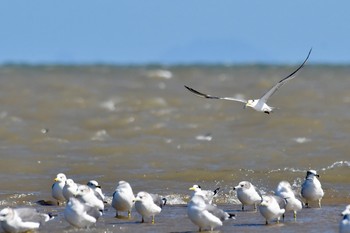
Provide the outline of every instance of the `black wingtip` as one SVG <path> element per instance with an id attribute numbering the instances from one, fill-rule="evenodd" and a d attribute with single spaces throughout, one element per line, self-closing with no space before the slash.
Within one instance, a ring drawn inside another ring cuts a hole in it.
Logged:
<path id="1" fill-rule="evenodd" d="M 167 199 L 165 197 L 163 198 L 162 199 L 163 206 L 165 206 L 167 202 Z"/>
<path id="2" fill-rule="evenodd" d="M 235 219 L 236 214 L 235 216 L 235 214 L 228 213 L 229 215 L 230 220 L 231 219 Z"/>
<path id="3" fill-rule="evenodd" d="M 218 188 L 217 188 L 212 192 L 214 192 L 214 196 L 215 195 L 219 192 L 220 188 L 219 186 Z"/>

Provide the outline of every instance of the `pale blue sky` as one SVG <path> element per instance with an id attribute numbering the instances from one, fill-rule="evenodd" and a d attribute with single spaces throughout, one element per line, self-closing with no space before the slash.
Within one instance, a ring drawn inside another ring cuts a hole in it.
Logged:
<path id="1" fill-rule="evenodd" d="M 239 1 L 221 0 L 184 0 L 180 1 L 156 0 L 127 0 L 123 1 L 113 0 L 100 1 L 78 0 L 62 0 L 58 1 L 40 0 L 23 1 L 17 0 L 5 0 L 0 2 L 0 63 L 12 62 L 43 63 L 72 63 L 77 64 L 88 63 L 134 64 L 157 63 L 169 64 L 210 63 L 298 63 L 304 59 L 310 47 L 314 47 L 309 63 L 350 63 L 350 1 L 344 0 L 335 1 L 303 0 L 284 1 L 278 0 L 243 0 Z"/>

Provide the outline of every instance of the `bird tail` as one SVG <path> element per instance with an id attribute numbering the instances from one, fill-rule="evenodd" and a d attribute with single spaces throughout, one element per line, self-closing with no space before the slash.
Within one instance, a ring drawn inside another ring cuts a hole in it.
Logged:
<path id="1" fill-rule="evenodd" d="M 231 219 L 235 219 L 235 214 L 228 213 L 229 215 L 229 217 L 227 218 Z"/>

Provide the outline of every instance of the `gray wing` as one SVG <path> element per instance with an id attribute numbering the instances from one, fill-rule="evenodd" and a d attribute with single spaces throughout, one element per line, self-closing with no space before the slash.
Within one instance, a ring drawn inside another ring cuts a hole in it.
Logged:
<path id="1" fill-rule="evenodd" d="M 266 103 L 269 97 L 270 97 L 282 86 L 288 81 L 294 78 L 295 77 L 297 72 L 304 66 L 310 55 L 312 51 L 312 48 L 311 48 L 306 58 L 302 64 L 293 72 L 286 77 L 281 80 L 276 84 L 267 92 L 260 98 L 260 102 L 261 101 L 264 103 Z"/>
<path id="2" fill-rule="evenodd" d="M 101 196 L 99 192 L 98 192 L 94 189 L 92 189 L 94 193 L 94 194 L 99 200 L 104 201 L 102 196 Z"/>
<path id="3" fill-rule="evenodd" d="M 218 99 L 234 101 L 243 103 L 247 103 L 247 101 L 243 99 L 239 99 L 231 97 L 223 97 L 213 96 L 206 94 L 200 92 L 196 90 L 185 85 L 186 90 L 187 89 L 194 94 L 201 97 L 211 99 Z"/>
<path id="4" fill-rule="evenodd" d="M 253 184 L 253 186 L 255 190 L 258 194 L 260 197 L 262 202 L 262 194 L 260 190 L 255 186 Z"/>
<path id="5" fill-rule="evenodd" d="M 232 218 L 235 216 L 232 214 L 230 214 L 215 206 L 208 204 L 205 209 L 212 214 L 218 218 L 222 221 L 227 220 L 228 218 Z"/>
<path id="6" fill-rule="evenodd" d="M 96 219 L 98 219 L 101 215 L 102 217 L 102 210 L 101 212 L 98 208 L 90 206 L 91 205 L 85 204 L 84 204 L 86 212 L 87 212 L 87 214 L 95 218 Z"/>
<path id="7" fill-rule="evenodd" d="M 47 214 L 39 213 L 36 209 L 23 207 L 24 208 L 18 208 L 14 209 L 19 217 L 21 218 L 23 222 L 29 222 L 27 221 L 42 223 L 46 221 L 51 217 Z"/>
<path id="8" fill-rule="evenodd" d="M 286 205 L 287 204 L 285 199 L 279 196 L 273 195 L 272 197 L 276 200 L 279 205 L 281 209 L 285 209 Z"/>
<path id="9" fill-rule="evenodd" d="M 167 199 L 157 194 L 151 194 L 150 192 L 150 194 L 152 198 L 154 203 L 160 207 L 162 208 L 162 207 L 166 205 Z"/>

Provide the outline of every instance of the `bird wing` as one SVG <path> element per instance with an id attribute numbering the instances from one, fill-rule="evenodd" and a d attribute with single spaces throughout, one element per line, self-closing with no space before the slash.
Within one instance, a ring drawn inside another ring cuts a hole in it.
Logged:
<path id="1" fill-rule="evenodd" d="M 269 97 L 270 97 L 282 86 L 288 81 L 292 79 L 296 76 L 296 74 L 304 65 L 308 59 L 312 51 L 312 48 L 311 48 L 306 58 L 302 64 L 293 72 L 286 77 L 281 80 L 276 84 L 267 92 L 260 98 L 260 102 L 261 101 L 264 103 L 266 103 Z"/>
<path id="2" fill-rule="evenodd" d="M 163 208 L 164 205 L 166 205 L 167 199 L 160 196 L 161 195 L 155 194 L 150 193 L 151 196 L 154 203 L 158 206 L 162 208 Z"/>
<path id="3" fill-rule="evenodd" d="M 284 208 L 285 208 L 286 204 L 286 200 L 283 198 L 279 196 L 273 195 L 272 197 L 276 200 L 281 209 Z"/>
<path id="4" fill-rule="evenodd" d="M 253 184 L 253 187 L 258 194 L 261 199 L 262 202 L 262 194 L 260 190 L 255 186 Z"/>
<path id="5" fill-rule="evenodd" d="M 48 217 L 48 215 L 46 214 L 39 213 L 36 209 L 25 207 L 21 207 L 23 208 L 19 208 L 15 209 L 15 210 L 17 214 L 22 220 L 24 222 L 32 222 L 43 223 Z"/>
<path id="6" fill-rule="evenodd" d="M 230 215 L 221 209 L 218 208 L 218 207 L 208 204 L 207 204 L 205 209 L 213 215 L 220 219 L 222 221 L 226 220 Z"/>
<path id="7" fill-rule="evenodd" d="M 87 214 L 93 217 L 97 220 L 101 215 L 102 217 L 102 211 L 97 208 L 92 206 L 88 204 L 82 203 L 84 204 L 84 208 Z"/>
<path id="8" fill-rule="evenodd" d="M 211 99 L 218 99 L 234 101 L 243 103 L 247 103 L 247 101 L 243 99 L 241 99 L 230 97 L 223 97 L 213 96 L 206 94 L 200 92 L 196 90 L 185 85 L 186 90 L 187 89 L 194 94 L 201 97 Z"/>

